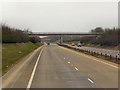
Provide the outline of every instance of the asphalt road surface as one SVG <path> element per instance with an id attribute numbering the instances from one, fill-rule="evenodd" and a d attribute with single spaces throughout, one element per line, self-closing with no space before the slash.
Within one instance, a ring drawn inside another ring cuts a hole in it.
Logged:
<path id="1" fill-rule="evenodd" d="M 116 64 L 99 59 L 74 51 L 58 46 L 54 44 L 50 44 L 52 45 L 45 45 L 41 48 L 38 49 L 24 58 L 24 59 L 17 64 L 7 73 L 2 77 L 3 81 L 3 88 L 48 88 L 117 88 L 118 86 L 118 68 L 117 64 Z"/>

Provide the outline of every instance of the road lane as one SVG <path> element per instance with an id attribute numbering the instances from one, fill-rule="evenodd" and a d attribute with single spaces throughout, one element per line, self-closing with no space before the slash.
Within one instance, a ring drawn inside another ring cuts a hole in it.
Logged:
<path id="1" fill-rule="evenodd" d="M 91 88 L 98 87 L 95 83 L 91 83 L 88 79 L 89 77 L 84 74 L 84 73 L 77 70 L 75 66 L 70 65 L 62 59 L 64 58 L 59 56 L 60 52 L 59 55 L 56 51 L 58 46 L 54 45 L 49 45 L 51 46 L 46 46 L 43 51 L 42 56 L 37 68 L 36 73 L 34 77 L 33 82 L 31 88 Z"/>
<path id="2" fill-rule="evenodd" d="M 97 88 L 95 87 L 104 88 L 117 88 L 118 86 L 118 69 L 100 62 L 93 60 L 93 58 L 89 58 L 85 55 L 81 54 L 78 52 L 68 49 L 58 46 L 54 44 L 50 44 L 52 45 L 45 45 L 42 53 L 37 66 L 33 80 L 31 84 L 31 88 Z M 38 58 L 40 51 L 39 49 L 28 61 L 27 62 L 27 63 L 22 66 L 20 65 L 24 63 L 24 60 L 16 65 L 15 68 L 11 69 L 4 77 L 3 75 L 3 85 L 4 85 L 6 86 L 4 88 L 26 88 L 30 79 L 30 77 L 33 71 L 33 69 Z M 16 69 L 19 69 L 20 67 L 22 68 L 21 69 L 16 72 Z M 7 81 L 7 84 L 6 85 L 5 84 Z M 8 81 L 9 79 L 9 83 Z"/>
<path id="3" fill-rule="evenodd" d="M 98 85 L 103 88 L 114 88 L 118 87 L 118 68 L 116 68 L 117 66 L 118 65 L 113 63 L 109 62 L 111 63 L 108 62 L 108 64 L 112 64 L 110 65 L 109 65 L 96 61 L 98 60 L 102 60 L 103 63 L 104 61 L 104 60 L 92 57 L 93 56 L 89 56 L 75 51 L 65 48 L 62 47 L 58 48 L 59 53 L 62 53 L 62 55 L 60 54 L 58 54 L 62 56 L 61 57 L 67 58 L 65 59 L 69 61 L 73 64 L 77 66 L 79 70 L 85 73 L 93 80 L 98 84 L 96 85 Z M 64 52 L 64 53 L 61 52 L 65 51 Z M 95 60 L 92 59 L 97 59 Z M 106 61 L 104 62 L 107 63 Z M 112 66 L 114 65 L 115 67 Z"/>

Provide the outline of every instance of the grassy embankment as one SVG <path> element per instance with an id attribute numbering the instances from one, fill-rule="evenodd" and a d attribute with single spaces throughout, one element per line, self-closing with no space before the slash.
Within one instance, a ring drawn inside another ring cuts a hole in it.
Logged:
<path id="1" fill-rule="evenodd" d="M 38 47 L 42 45 L 41 43 L 33 43 L 29 42 L 27 43 L 22 43 L 8 44 L 3 44 L 2 47 L 2 74 L 3 74 L 9 70 L 12 65 L 19 61 L 24 57 L 34 50 L 38 48 Z"/>
<path id="2" fill-rule="evenodd" d="M 120 50 L 120 45 L 118 46 L 103 46 L 91 44 L 90 43 L 88 44 L 82 43 L 82 46 L 91 47 L 104 49 L 115 50 L 117 51 Z M 70 44 L 74 43 L 76 45 L 80 42 L 78 41 L 73 42 L 75 41 L 71 42 L 67 42 L 65 43 Z"/>

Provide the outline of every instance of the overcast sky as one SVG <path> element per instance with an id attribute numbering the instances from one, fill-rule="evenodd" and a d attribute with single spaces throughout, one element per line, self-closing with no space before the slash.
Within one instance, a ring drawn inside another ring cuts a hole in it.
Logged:
<path id="1" fill-rule="evenodd" d="M 21 28 L 19 29 L 24 29 L 28 28 L 34 32 L 87 32 L 97 27 L 109 28 L 118 27 L 118 3 L 116 2 L 5 2 L 3 3 L 2 4 L 2 23 L 6 23 L 8 25 L 12 27 Z"/>

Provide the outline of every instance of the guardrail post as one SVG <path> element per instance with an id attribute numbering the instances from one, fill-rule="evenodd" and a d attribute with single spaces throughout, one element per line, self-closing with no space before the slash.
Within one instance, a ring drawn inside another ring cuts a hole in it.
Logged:
<path id="1" fill-rule="evenodd" d="M 93 55 L 93 52 L 91 50 L 91 55 Z"/>
<path id="2" fill-rule="evenodd" d="M 93 52 L 93 56 L 95 56 L 95 52 Z"/>
<path id="3" fill-rule="evenodd" d="M 107 56 L 107 55 L 106 53 L 105 56 L 105 60 Z"/>
<path id="4" fill-rule="evenodd" d="M 91 55 L 91 51 L 89 51 L 90 56 Z"/>
<path id="5" fill-rule="evenodd" d="M 92 52 L 93 57 L 94 56 L 94 52 Z"/>
<path id="6" fill-rule="evenodd" d="M 98 57 L 98 52 L 96 52 L 96 56 Z"/>
<path id="7" fill-rule="evenodd" d="M 89 53 L 90 55 L 90 50 Z"/>
<path id="8" fill-rule="evenodd" d="M 110 54 L 110 61 L 112 57 Z"/>
<path id="9" fill-rule="evenodd" d="M 89 50 L 87 52 L 89 55 Z"/>
<path id="10" fill-rule="evenodd" d="M 120 58 L 118 56 L 118 64 L 120 64 Z"/>
<path id="11" fill-rule="evenodd" d="M 118 59 L 116 55 L 116 63 Z"/>
<path id="12" fill-rule="evenodd" d="M 96 56 L 98 56 L 97 52 L 96 51 Z"/>
<path id="13" fill-rule="evenodd" d="M 95 57 L 96 56 L 96 52 L 94 52 Z"/>

